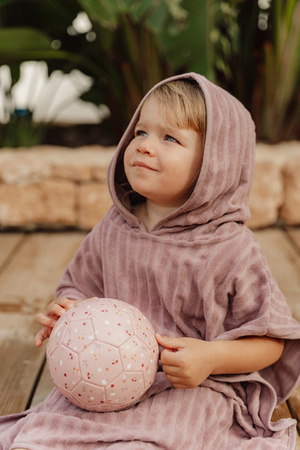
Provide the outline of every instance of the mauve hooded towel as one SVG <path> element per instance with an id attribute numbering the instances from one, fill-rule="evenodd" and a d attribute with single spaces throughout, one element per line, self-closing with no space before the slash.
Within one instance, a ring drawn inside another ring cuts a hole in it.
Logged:
<path id="1" fill-rule="evenodd" d="M 139 308 L 149 319 L 157 332 L 174 337 L 190 337 L 207 340 L 231 340 L 246 336 L 270 336 L 286 339 L 285 349 L 279 361 L 265 370 L 248 374 L 209 377 L 202 385 L 194 389 L 180 390 L 172 388 L 162 371 L 158 372 L 155 382 L 140 403 L 125 411 L 102 413 L 87 412 L 75 407 L 55 389 L 39 407 L 20 414 L 0 418 L 0 449 L 5 450 L 17 447 L 52 450 L 133 449 L 203 450 L 294 449 L 296 436 L 295 420 L 289 419 L 271 423 L 271 415 L 275 406 L 286 399 L 300 380 L 300 326 L 292 317 L 284 298 L 272 276 L 261 248 L 245 222 L 249 217 L 248 201 L 254 164 L 255 131 L 250 115 L 236 99 L 200 75 L 190 73 L 173 78 L 192 78 L 200 84 L 205 96 L 207 112 L 207 132 L 202 169 L 194 191 L 186 203 L 147 232 L 143 225 L 131 211 L 124 187 L 123 155 L 127 144 L 131 140 L 143 101 L 137 110 L 120 143 L 108 170 L 108 184 L 114 204 L 104 218 L 89 234 L 64 273 L 57 290 L 57 295 L 80 299 L 96 296 L 122 299 Z"/>

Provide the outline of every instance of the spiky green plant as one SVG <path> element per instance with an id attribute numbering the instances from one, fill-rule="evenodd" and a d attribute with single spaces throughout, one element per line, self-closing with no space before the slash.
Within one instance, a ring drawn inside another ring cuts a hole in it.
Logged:
<path id="1" fill-rule="evenodd" d="M 276 142 L 286 135 L 287 136 L 292 133 L 293 129 L 299 128 L 300 114 L 300 104 L 299 100 L 300 90 L 299 75 L 300 77 L 300 2 L 296 0 L 287 0 L 283 2 L 280 0 L 273 0 L 270 12 L 270 20 L 272 25 L 271 36 L 264 44 L 263 92 L 261 98 L 261 119 L 258 123 L 258 131 L 262 137 L 272 142 Z"/>
<path id="2" fill-rule="evenodd" d="M 263 1 L 243 0 L 223 0 L 215 3 L 216 11 L 215 15 L 216 27 L 212 33 L 215 48 L 217 77 L 218 82 L 228 89 L 243 102 L 252 114 L 256 125 L 258 139 L 274 143 L 299 136 L 300 110 L 299 96 L 300 92 L 300 0 L 267 0 Z"/>

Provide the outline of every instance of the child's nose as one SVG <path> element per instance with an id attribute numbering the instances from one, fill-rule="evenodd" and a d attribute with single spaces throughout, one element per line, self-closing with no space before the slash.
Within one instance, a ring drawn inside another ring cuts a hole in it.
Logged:
<path id="1" fill-rule="evenodd" d="M 147 138 L 138 146 L 137 151 L 137 152 L 151 156 L 154 156 L 155 152 L 154 147 L 152 142 L 150 142 L 149 138 Z"/>

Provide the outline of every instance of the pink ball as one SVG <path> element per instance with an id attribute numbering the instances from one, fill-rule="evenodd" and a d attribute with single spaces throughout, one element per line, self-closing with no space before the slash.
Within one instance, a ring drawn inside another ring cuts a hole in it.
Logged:
<path id="1" fill-rule="evenodd" d="M 120 300 L 110 299 L 101 299 L 87 300 L 76 305 L 65 313 L 57 322 L 50 336 L 46 351 L 48 364 L 53 382 L 59 391 L 75 405 L 90 411 L 111 411 L 123 409 L 134 405 L 153 383 L 157 371 L 159 352 L 154 330 L 147 318 L 136 308 Z"/>

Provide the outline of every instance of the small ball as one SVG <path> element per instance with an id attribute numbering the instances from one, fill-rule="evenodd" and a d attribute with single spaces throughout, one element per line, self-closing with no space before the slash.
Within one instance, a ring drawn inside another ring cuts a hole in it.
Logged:
<path id="1" fill-rule="evenodd" d="M 153 383 L 157 371 L 159 352 L 154 330 L 147 318 L 136 308 L 122 301 L 114 299 L 102 298 L 80 302 L 64 314 L 57 322 L 50 336 L 47 346 L 46 352 L 48 364 L 53 382 L 59 391 L 68 399 L 77 406 L 90 411 L 113 411 L 127 408 L 135 404 Z"/>

